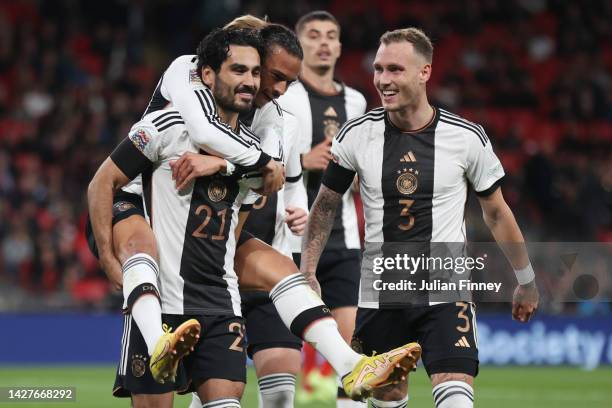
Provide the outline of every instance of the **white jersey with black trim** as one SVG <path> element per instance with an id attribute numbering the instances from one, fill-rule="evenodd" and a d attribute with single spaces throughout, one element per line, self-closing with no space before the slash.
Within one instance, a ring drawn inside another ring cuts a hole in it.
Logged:
<path id="1" fill-rule="evenodd" d="M 346 121 L 362 115 L 366 108 L 366 101 L 363 95 L 355 89 L 338 83 L 338 93 L 334 95 L 324 95 L 319 93 L 303 81 L 297 81 L 290 86 L 285 94 L 278 99 L 279 104 L 286 110 L 296 116 L 300 127 L 300 138 L 296 148 L 300 154 L 306 153 L 326 138 L 331 139 Z M 360 249 L 361 245 L 359 236 L 357 216 L 352 192 L 348 191 L 343 196 L 342 205 L 337 211 L 332 232 L 325 250 Z M 308 196 L 308 206 L 311 206 L 319 190 L 322 172 L 316 171 L 304 171 L 304 181 Z M 292 244 L 292 252 L 301 252 L 301 238 L 294 238 Z"/>
<path id="2" fill-rule="evenodd" d="M 389 121 L 387 113 L 380 107 L 345 124 L 333 141 L 332 148 L 334 166 L 325 173 L 324 184 L 336 191 L 346 189 L 355 172 L 359 177 L 366 224 L 365 243 L 390 242 L 466 242 L 464 214 L 469 185 L 480 195 L 487 195 L 495 191 L 504 175 L 504 171 L 487 135 L 482 127 L 450 112 L 435 108 L 435 113 L 430 123 L 422 129 L 411 132 L 402 132 Z M 360 298 L 360 307 L 379 307 L 377 302 L 362 303 Z"/>
<path id="3" fill-rule="evenodd" d="M 282 110 L 278 103 L 271 101 L 255 112 L 251 126 L 251 130 L 261 137 L 261 149 L 273 157 L 280 157 L 285 165 L 286 181 L 284 188 L 275 194 L 264 197 L 258 197 L 246 222 L 244 229 L 286 255 L 291 256 L 290 238 L 293 234 L 285 223 L 286 214 L 285 209 L 289 206 L 297 207 L 308 210 L 307 195 L 302 179 L 302 169 L 296 143 L 299 139 L 300 129 L 297 119 L 293 114 Z"/>
<path id="4" fill-rule="evenodd" d="M 114 154 L 123 147 L 118 147 L 111 157 L 120 168 L 131 168 L 131 171 L 124 171 L 127 175 L 142 171 L 145 204 L 151 225 L 158 244 L 160 271 L 160 290 L 163 312 L 170 314 L 226 314 L 241 315 L 237 277 L 234 270 L 235 234 L 240 206 L 248 202 L 249 187 L 237 177 L 225 177 L 218 174 L 196 179 L 191 186 L 180 192 L 176 190 L 169 163 L 179 158 L 185 152 L 201 152 L 189 137 L 187 129 L 176 109 L 166 109 L 148 114 L 131 128 L 128 139 L 135 148 L 124 142 L 123 152 L 128 151 L 129 156 Z M 240 137 L 247 143 L 258 144 L 257 138 L 249 131 L 241 128 Z M 146 157 L 150 168 L 135 168 L 126 158 L 134 157 L 133 163 L 143 158 L 138 155 Z"/>
<path id="5" fill-rule="evenodd" d="M 145 115 L 158 110 L 163 109 L 170 105 L 180 112 L 192 140 L 199 147 L 210 153 L 226 159 L 234 164 L 249 167 L 259 168 L 269 157 L 263 154 L 258 146 L 249 144 L 239 137 L 217 116 L 215 103 L 211 91 L 202 82 L 197 70 L 197 63 L 198 59 L 196 55 L 184 55 L 175 59 L 166 70 L 159 81 L 145 112 Z"/>

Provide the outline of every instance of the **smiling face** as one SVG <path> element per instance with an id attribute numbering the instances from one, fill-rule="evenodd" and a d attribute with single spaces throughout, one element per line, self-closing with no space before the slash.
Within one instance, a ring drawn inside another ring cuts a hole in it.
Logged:
<path id="1" fill-rule="evenodd" d="M 260 86 L 260 70 L 261 72 L 259 53 L 255 48 L 247 46 L 230 45 L 227 59 L 222 64 L 217 74 L 208 66 L 203 68 L 202 76 L 203 82 L 211 88 L 214 97 L 217 105 L 222 110 L 235 113 L 243 113 L 247 112 L 252 108 L 256 94 Z"/>
<path id="2" fill-rule="evenodd" d="M 301 60 L 297 57 L 288 53 L 283 47 L 276 45 L 272 45 L 267 52 L 266 58 L 262 67 L 261 80 L 261 88 L 256 97 L 255 104 L 257 107 L 261 107 L 271 100 L 279 97 L 285 93 L 289 85 L 297 79 L 301 65 Z"/>
<path id="3" fill-rule="evenodd" d="M 425 96 L 425 85 L 431 74 L 431 64 L 420 54 L 416 52 L 412 43 L 404 41 L 381 44 L 377 52 L 374 63 L 374 84 L 381 98 L 383 107 L 389 112 L 400 111 L 412 107 L 416 107 L 421 99 Z"/>
<path id="4" fill-rule="evenodd" d="M 304 52 L 304 64 L 314 70 L 329 69 L 333 69 L 341 53 L 341 48 L 339 28 L 334 22 L 325 20 L 314 20 L 305 24 L 298 34 L 300 43 Z"/>

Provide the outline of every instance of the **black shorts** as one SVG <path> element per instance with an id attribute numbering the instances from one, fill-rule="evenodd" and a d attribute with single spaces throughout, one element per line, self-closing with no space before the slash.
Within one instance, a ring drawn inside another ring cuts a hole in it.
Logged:
<path id="1" fill-rule="evenodd" d="M 267 292 L 259 291 L 250 291 L 246 292 L 241 292 L 242 304 L 242 312 L 246 322 L 247 353 L 250 358 L 259 351 L 271 348 L 287 348 L 301 350 L 302 344 L 302 340 L 296 336 L 285 326 L 278 313 Z"/>
<path id="2" fill-rule="evenodd" d="M 322 299 L 324 303 L 332 309 L 348 306 L 357 306 L 358 302 L 360 273 L 361 250 L 357 249 L 348 249 L 344 250 L 329 250 L 322 253 L 316 272 L 316 277 L 320 284 L 322 293 Z"/>
<path id="3" fill-rule="evenodd" d="M 146 344 L 132 316 L 126 313 L 124 322 L 121 355 L 113 391 L 113 395 L 117 397 L 128 397 L 132 394 L 161 394 L 174 391 L 185 393 L 194 391 L 194 385 L 211 378 L 242 382 L 246 382 L 246 358 L 243 339 L 244 329 L 244 319 L 236 316 L 182 315 L 162 314 L 162 321 L 174 329 L 188 319 L 195 318 L 200 322 L 202 330 L 200 339 L 196 345 L 195 350 L 183 359 L 179 365 L 176 382 L 172 383 L 160 384 L 153 379 L 149 366 L 149 358 Z"/>
<path id="4" fill-rule="evenodd" d="M 112 220 L 113 227 L 117 223 L 133 215 L 139 215 L 145 218 L 145 212 L 142 198 L 139 194 L 128 193 L 123 191 L 119 191 L 113 197 Z M 90 249 L 96 258 L 99 258 L 98 252 L 89 216 L 87 218 L 86 230 L 85 232 L 88 244 Z"/>
<path id="5" fill-rule="evenodd" d="M 358 308 L 355 332 L 353 340 L 353 348 L 370 356 L 373 352 L 382 353 L 410 342 L 418 342 L 423 349 L 422 360 L 428 375 L 439 373 L 464 373 L 475 377 L 478 373 L 479 360 L 475 330 L 475 313 L 473 304 L 462 302 L 426 306 L 416 306 L 397 309 L 374 309 Z"/>

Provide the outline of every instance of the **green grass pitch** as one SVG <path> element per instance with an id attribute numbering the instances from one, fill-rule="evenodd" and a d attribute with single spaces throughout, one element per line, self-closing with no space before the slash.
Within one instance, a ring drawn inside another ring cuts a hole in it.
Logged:
<path id="1" fill-rule="evenodd" d="M 495 368 L 484 366 L 476 381 L 476 407 L 509 408 L 600 408 L 612 406 L 612 368 L 599 369 L 594 371 L 584 371 L 574 368 L 550 368 L 528 367 Z M 0 408 L 9 407 L 85 407 L 89 408 L 130 407 L 129 400 L 112 398 L 110 391 L 114 380 L 114 366 L 74 366 L 28 367 L 0 366 L 0 387 L 15 386 L 75 386 L 77 402 L 17 403 L 0 402 Z M 419 368 L 411 377 L 409 407 L 433 407 L 429 383 L 423 369 Z M 253 369 L 249 369 L 248 382 L 241 405 L 246 408 L 257 407 L 257 397 L 256 380 Z M 333 408 L 335 403 L 312 402 L 306 405 L 297 404 L 295 408 Z M 175 407 L 188 407 L 191 397 L 179 396 L 175 401 Z"/>

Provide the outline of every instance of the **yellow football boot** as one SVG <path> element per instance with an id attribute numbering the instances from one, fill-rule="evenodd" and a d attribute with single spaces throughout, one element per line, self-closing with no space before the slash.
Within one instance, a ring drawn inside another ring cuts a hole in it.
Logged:
<path id="1" fill-rule="evenodd" d="M 174 382 L 176 375 L 179 361 L 193 350 L 200 336 L 201 327 L 199 322 L 195 319 L 191 319 L 182 323 L 173 333 L 171 328 L 164 324 L 163 328 L 165 332 L 160 338 L 150 359 L 150 368 L 153 378 L 159 383 L 163 384 L 168 379 Z"/>
<path id="2" fill-rule="evenodd" d="M 353 400 L 363 400 L 370 397 L 373 389 L 399 382 L 408 376 L 408 372 L 416 367 L 422 351 L 421 346 L 417 343 L 410 343 L 382 354 L 369 357 L 365 356 L 360 360 L 351 372 L 343 377 L 342 382 L 346 394 Z"/>

